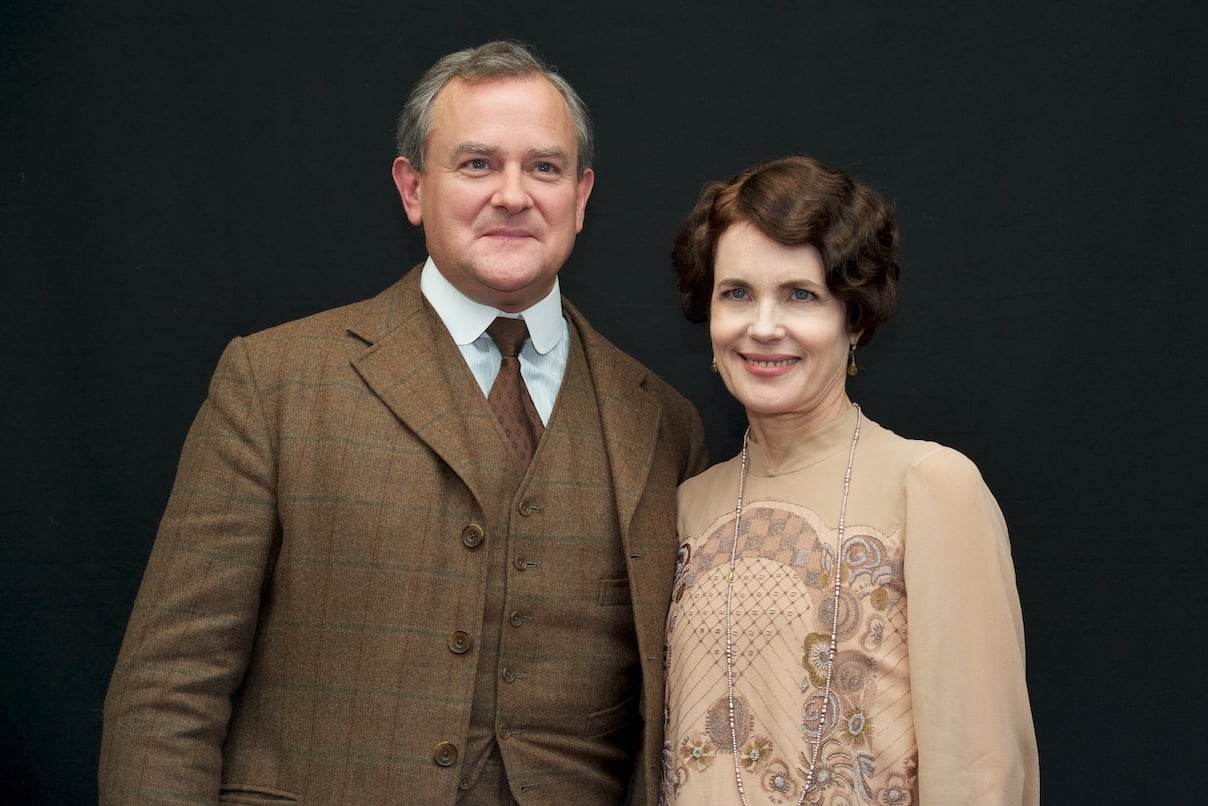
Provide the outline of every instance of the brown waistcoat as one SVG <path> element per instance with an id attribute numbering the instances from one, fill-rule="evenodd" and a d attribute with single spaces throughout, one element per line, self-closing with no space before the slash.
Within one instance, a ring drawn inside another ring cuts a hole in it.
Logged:
<path id="1" fill-rule="evenodd" d="M 483 761 L 495 746 L 502 756 L 513 797 L 523 803 L 616 803 L 623 799 L 632 769 L 641 681 L 626 565 L 596 397 L 578 333 L 573 327 L 566 373 L 547 427 L 527 474 L 518 462 L 511 462 L 512 474 L 500 474 L 499 507 L 487 519 L 487 592 L 467 757 L 474 765 L 463 770 L 463 784 L 472 784 Z M 484 443 L 496 442 L 509 451 L 493 428 L 476 437 Z"/>

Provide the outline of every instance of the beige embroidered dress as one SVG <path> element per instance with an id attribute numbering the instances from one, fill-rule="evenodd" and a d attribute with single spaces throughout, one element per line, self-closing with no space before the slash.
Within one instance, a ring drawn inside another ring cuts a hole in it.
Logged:
<path id="1" fill-rule="evenodd" d="M 1006 527 L 998 507 L 974 465 L 960 453 L 936 444 L 901 438 L 864 417 L 853 466 L 842 555 L 837 647 L 828 710 L 810 803 L 889 806 L 961 804 L 1035 804 L 1040 801 L 1037 753 L 1025 681 L 1023 630 Z M 733 600 L 733 646 L 739 764 L 749 804 L 797 804 L 819 732 L 831 627 L 837 524 L 856 413 L 854 407 L 825 431 L 798 442 L 780 465 L 774 468 L 759 445 L 751 443 Z M 667 629 L 667 707 L 663 795 L 665 804 L 739 804 L 727 705 L 725 606 L 740 462 L 737 456 L 682 484 L 679 493 L 680 556 Z"/>

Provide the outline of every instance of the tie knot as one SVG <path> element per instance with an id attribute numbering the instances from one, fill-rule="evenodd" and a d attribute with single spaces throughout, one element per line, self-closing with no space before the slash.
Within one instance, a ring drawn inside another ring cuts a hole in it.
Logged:
<path id="1" fill-rule="evenodd" d="M 523 319 L 503 317 L 497 317 L 487 329 L 487 334 L 491 336 L 500 351 L 501 355 L 505 357 L 517 357 L 524 342 L 528 337 L 528 328 Z"/>

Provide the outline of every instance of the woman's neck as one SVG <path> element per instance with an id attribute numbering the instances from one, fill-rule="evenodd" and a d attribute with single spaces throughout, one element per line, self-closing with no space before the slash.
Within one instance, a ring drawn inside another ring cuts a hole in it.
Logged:
<path id="1" fill-rule="evenodd" d="M 843 417 L 852 406 L 850 399 L 845 394 L 826 408 L 789 414 L 765 415 L 748 411 L 751 439 L 761 446 L 772 467 L 778 467 L 788 455 L 795 443 L 822 431 Z"/>

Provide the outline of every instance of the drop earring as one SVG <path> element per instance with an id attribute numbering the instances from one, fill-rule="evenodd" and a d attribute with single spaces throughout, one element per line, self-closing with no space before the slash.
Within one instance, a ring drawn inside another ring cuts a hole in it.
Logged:
<path id="1" fill-rule="evenodd" d="M 859 371 L 855 358 L 857 346 L 854 342 L 849 345 L 849 359 L 847 367 L 847 375 L 850 377 L 854 377 L 858 375 Z"/>
<path id="2" fill-rule="evenodd" d="M 712 373 L 717 374 L 718 372 L 718 367 L 716 362 L 716 358 L 714 357 L 711 363 L 710 369 Z"/>

